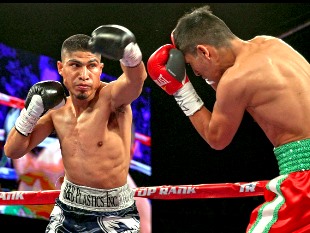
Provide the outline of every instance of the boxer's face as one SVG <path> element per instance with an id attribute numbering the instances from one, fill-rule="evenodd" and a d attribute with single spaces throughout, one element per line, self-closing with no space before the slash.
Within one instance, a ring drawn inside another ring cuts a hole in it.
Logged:
<path id="1" fill-rule="evenodd" d="M 218 82 L 222 74 L 221 70 L 219 69 L 220 67 L 218 56 L 215 50 L 215 49 L 210 46 L 202 45 L 198 45 L 196 49 L 196 53 L 194 54 L 187 53 L 184 57 L 185 58 L 185 62 L 191 67 L 193 71 L 196 76 L 201 76 L 204 80 L 208 80 L 210 82 Z"/>
<path id="2" fill-rule="evenodd" d="M 89 52 L 81 51 L 77 51 L 75 52 L 65 54 L 62 61 L 57 63 L 59 72 L 63 78 L 63 82 L 70 94 L 81 100 L 86 99 L 93 95 L 96 91 L 100 84 L 100 78 L 104 64 L 100 62 L 100 55 Z"/>

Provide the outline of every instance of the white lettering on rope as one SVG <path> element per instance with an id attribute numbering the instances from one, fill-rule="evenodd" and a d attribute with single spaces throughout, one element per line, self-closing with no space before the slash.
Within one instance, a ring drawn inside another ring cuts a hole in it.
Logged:
<path id="1" fill-rule="evenodd" d="M 5 200 L 24 200 L 23 193 L 21 192 L 12 192 L 8 193 L 4 192 L 0 192 L 0 199 Z"/>

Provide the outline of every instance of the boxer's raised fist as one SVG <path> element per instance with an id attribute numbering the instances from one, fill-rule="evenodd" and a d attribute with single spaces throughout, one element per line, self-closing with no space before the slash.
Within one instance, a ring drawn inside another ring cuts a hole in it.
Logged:
<path id="1" fill-rule="evenodd" d="M 136 66 L 141 62 L 142 58 L 142 54 L 139 47 L 136 42 L 136 39 L 133 33 L 128 29 L 122 26 L 118 25 L 102 25 L 97 28 L 92 32 L 91 37 L 89 41 L 89 47 L 93 53 L 100 53 L 104 57 L 113 60 L 119 60 L 126 66 L 132 67 Z"/>

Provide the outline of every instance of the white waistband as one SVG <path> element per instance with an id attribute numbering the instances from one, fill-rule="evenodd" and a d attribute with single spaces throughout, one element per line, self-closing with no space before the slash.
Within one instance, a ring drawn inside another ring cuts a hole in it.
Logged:
<path id="1" fill-rule="evenodd" d="M 67 205 L 87 210 L 94 211 L 102 211 L 109 212 L 116 211 L 130 207 L 134 202 L 134 191 L 130 188 L 128 184 L 117 188 L 111 189 L 100 189 L 77 185 L 69 181 L 65 178 L 62 184 L 60 193 L 59 197 L 60 201 Z"/>

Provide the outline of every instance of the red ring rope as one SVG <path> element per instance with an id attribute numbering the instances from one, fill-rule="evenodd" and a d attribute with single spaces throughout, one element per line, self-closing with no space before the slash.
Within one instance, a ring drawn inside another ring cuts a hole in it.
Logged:
<path id="1" fill-rule="evenodd" d="M 180 199 L 191 199 L 214 198 L 223 198 L 246 197 L 264 195 L 265 186 L 268 181 L 255 181 L 257 182 L 244 183 L 246 182 L 238 183 L 225 183 L 211 184 L 189 185 L 182 185 L 174 186 L 168 185 L 149 187 L 140 187 L 133 189 L 135 192 L 134 196 L 139 197 L 153 199 L 161 199 L 165 200 Z M 42 191 L 22 191 L 0 192 L 0 205 L 29 205 L 50 204 L 54 204 L 56 198 L 60 195 L 60 190 L 46 190 Z"/>
<path id="2" fill-rule="evenodd" d="M 10 96 L 0 92 L 0 104 L 8 106 L 22 109 L 24 106 L 24 100 L 23 100 L 19 98 Z"/>

